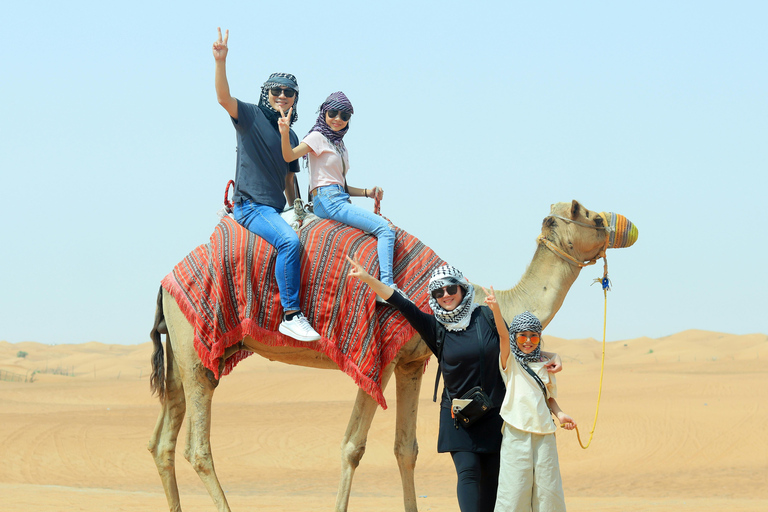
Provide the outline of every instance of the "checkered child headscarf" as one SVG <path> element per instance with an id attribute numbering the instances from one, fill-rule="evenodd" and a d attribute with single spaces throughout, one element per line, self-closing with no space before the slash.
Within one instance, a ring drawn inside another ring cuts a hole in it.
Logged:
<path id="1" fill-rule="evenodd" d="M 519 349 L 516 340 L 516 335 L 521 332 L 529 331 L 541 334 L 543 329 L 539 319 L 534 315 L 527 311 L 515 316 L 512 321 L 509 327 L 509 333 L 511 349 L 516 359 L 521 365 L 528 366 L 528 362 L 538 362 L 541 358 L 541 341 L 530 354 L 526 354 Z"/>
<path id="2" fill-rule="evenodd" d="M 273 73 L 262 86 L 261 93 L 258 105 L 270 121 L 277 127 L 277 120 L 280 116 L 279 112 L 273 108 L 269 101 L 269 89 L 273 87 L 287 87 L 296 91 L 295 99 L 290 123 L 292 125 L 298 118 L 297 109 L 297 105 L 299 98 L 299 89 L 298 84 L 294 75 L 286 73 Z"/>
<path id="3" fill-rule="evenodd" d="M 436 319 L 450 331 L 456 331 L 465 330 L 468 326 L 473 310 L 480 305 L 473 301 L 475 293 L 474 288 L 458 269 L 450 265 L 444 265 L 434 270 L 428 284 L 429 300 L 429 304 L 434 313 Z M 462 287 L 465 291 L 464 296 L 460 304 L 453 311 L 447 311 L 439 305 L 436 299 L 431 296 L 432 291 L 452 284 L 456 284 Z"/>

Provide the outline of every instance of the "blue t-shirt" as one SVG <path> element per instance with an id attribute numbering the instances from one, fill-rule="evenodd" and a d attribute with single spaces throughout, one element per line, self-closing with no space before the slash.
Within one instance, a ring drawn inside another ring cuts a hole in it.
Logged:
<path id="1" fill-rule="evenodd" d="M 298 159 L 288 164 L 283 158 L 279 131 L 266 117 L 259 106 L 237 100 L 238 108 L 238 119 L 232 121 L 237 133 L 237 158 L 235 184 L 233 200 L 236 204 L 246 200 L 275 207 L 281 210 L 285 207 L 286 199 L 284 194 L 286 173 L 290 172 L 299 173 Z M 292 147 L 297 146 L 299 141 L 294 131 L 290 130 L 290 140 Z"/>

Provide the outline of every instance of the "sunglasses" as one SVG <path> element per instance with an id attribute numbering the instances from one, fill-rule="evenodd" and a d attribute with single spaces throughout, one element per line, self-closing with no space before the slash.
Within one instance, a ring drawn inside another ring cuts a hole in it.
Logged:
<path id="1" fill-rule="evenodd" d="M 278 97 L 282 94 L 288 98 L 294 97 L 296 91 L 292 89 L 288 88 L 282 89 L 284 88 L 274 87 L 270 89 L 270 92 L 273 96 Z"/>
<path id="2" fill-rule="evenodd" d="M 349 121 L 351 117 L 352 114 L 338 110 L 334 109 L 329 109 L 326 113 L 330 119 L 337 118 L 335 117 L 340 116 L 341 120 L 345 122 Z"/>
<path id="3" fill-rule="evenodd" d="M 527 336 L 522 334 L 517 334 L 516 339 L 518 343 L 525 343 L 526 340 L 530 340 L 530 341 L 533 345 L 537 345 L 540 341 L 540 336 L 538 335 Z"/>
<path id="4" fill-rule="evenodd" d="M 442 298 L 445 294 L 450 295 L 455 295 L 458 291 L 459 286 L 455 284 L 431 291 L 431 296 L 435 299 Z"/>

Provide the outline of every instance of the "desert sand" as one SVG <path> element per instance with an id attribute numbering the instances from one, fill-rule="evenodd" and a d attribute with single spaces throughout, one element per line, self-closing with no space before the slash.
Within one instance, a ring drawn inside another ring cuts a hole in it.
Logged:
<path id="1" fill-rule="evenodd" d="M 581 450 L 574 432 L 559 431 L 557 439 L 568 509 L 572 511 L 766 511 L 768 502 L 768 335 L 735 335 L 691 330 L 660 339 L 644 338 L 608 343 L 600 412 L 591 447 Z M 168 511 L 157 469 L 146 447 L 159 410 L 158 401 L 149 394 L 150 344 L 127 346 L 96 343 L 50 346 L 32 342 L 16 343 L 0 342 L 0 369 L 29 379 L 36 370 L 33 382 L 0 381 L 0 508 L 4 511 Z M 253 355 L 222 380 L 213 400 L 212 445 L 216 468 L 233 510 L 304 511 L 333 510 L 339 475 L 340 443 L 357 389 L 349 377 L 338 371 L 309 369 L 271 362 Z M 395 409 L 394 388 L 385 393 L 390 409 L 377 411 L 369 436 L 367 450 L 354 478 L 350 511 L 402 511 L 399 475 L 393 452 Z M 424 377 L 418 420 L 419 456 L 416 469 L 417 494 L 420 511 L 456 511 L 455 475 L 449 455 L 435 453 L 438 409 L 431 399 L 435 365 L 431 360 Z M 594 418 L 600 372 L 601 343 L 594 340 L 565 340 L 545 336 L 544 348 L 560 352 L 566 369 L 558 375 L 559 404 L 578 421 L 585 442 Z M 183 427 L 176 463 L 184 511 L 213 511 L 212 503 L 196 474 L 183 457 Z"/>

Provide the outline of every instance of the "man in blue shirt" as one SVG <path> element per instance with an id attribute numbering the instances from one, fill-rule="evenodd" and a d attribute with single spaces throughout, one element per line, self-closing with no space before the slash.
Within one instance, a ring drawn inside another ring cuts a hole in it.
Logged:
<path id="1" fill-rule="evenodd" d="M 258 105 L 243 102 L 231 96 L 226 75 L 228 29 L 223 38 L 219 27 L 218 40 L 212 45 L 215 64 L 215 87 L 219 104 L 229 113 L 237 135 L 237 161 L 234 196 L 234 216 L 236 221 L 275 247 L 277 251 L 275 273 L 285 318 L 279 326 L 280 332 L 300 341 L 309 342 L 319 340 L 320 336 L 312 327 L 300 309 L 299 293 L 300 283 L 300 259 L 301 247 L 297 234 L 280 216 L 288 199 L 291 205 L 294 199 L 294 176 L 299 170 L 298 162 L 286 163 L 282 156 L 281 143 L 277 122 L 281 111 L 286 112 L 292 107 L 291 125 L 297 119 L 296 106 L 299 91 L 295 76 L 284 73 L 273 73 L 263 85 Z M 290 139 L 292 146 L 298 145 L 298 137 L 291 129 Z"/>

